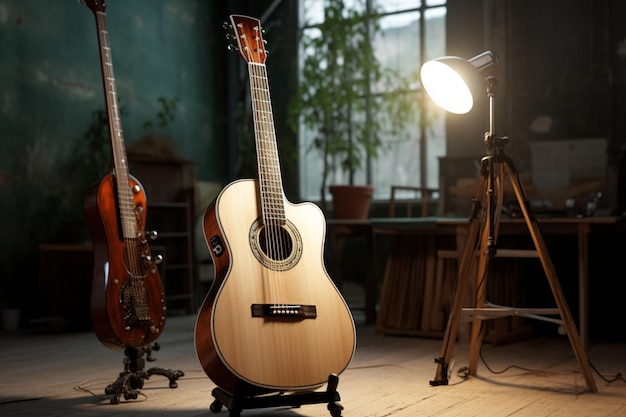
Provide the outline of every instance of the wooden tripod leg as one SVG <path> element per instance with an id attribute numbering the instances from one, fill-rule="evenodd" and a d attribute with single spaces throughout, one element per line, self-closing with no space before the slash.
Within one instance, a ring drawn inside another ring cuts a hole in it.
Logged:
<path id="1" fill-rule="evenodd" d="M 550 286 L 560 314 L 566 328 L 567 334 L 574 353 L 588 388 L 592 392 L 597 392 L 597 386 L 584 348 L 558 279 L 555 268 L 549 255 L 538 224 L 534 216 L 531 216 L 528 207 L 528 202 L 525 196 L 519 179 L 510 160 L 507 160 L 506 170 L 509 177 L 530 233 Z"/>
<path id="2" fill-rule="evenodd" d="M 496 250 L 500 218 L 503 204 L 503 186 L 502 181 L 503 173 L 502 164 L 492 158 L 484 161 L 487 171 L 487 186 L 483 204 L 484 215 L 477 256 L 478 260 L 478 268 L 475 276 L 476 284 L 475 308 L 479 309 L 485 306 L 488 279 L 488 270 L 490 261 Z M 468 371 L 471 376 L 476 376 L 480 350 L 486 331 L 482 325 L 482 319 L 475 319 L 472 324 L 469 347 Z"/>
<path id="3" fill-rule="evenodd" d="M 486 189 L 486 180 L 485 175 L 481 175 L 472 212 L 469 223 L 465 245 L 462 255 L 458 272 L 458 280 L 453 305 L 449 315 L 446 329 L 444 335 L 442 349 L 439 357 L 434 360 L 438 364 L 436 372 L 435 379 L 430 381 L 430 385 L 435 386 L 444 385 L 448 385 L 449 367 L 455 342 L 456 340 L 470 273 L 475 251 L 476 242 L 481 223 L 479 218 Z"/>
<path id="4" fill-rule="evenodd" d="M 476 290 L 475 303 L 475 308 L 483 308 L 485 303 L 488 274 L 488 268 L 490 257 L 488 251 L 488 242 L 489 232 L 487 223 L 484 222 L 481 235 L 479 239 L 478 260 L 477 274 L 474 277 L 476 281 L 475 286 Z M 482 323 L 482 319 L 475 319 L 472 323 L 471 329 L 469 349 L 468 371 L 471 376 L 475 376 L 477 372 L 477 368 L 480 348 L 484 335 Z"/>

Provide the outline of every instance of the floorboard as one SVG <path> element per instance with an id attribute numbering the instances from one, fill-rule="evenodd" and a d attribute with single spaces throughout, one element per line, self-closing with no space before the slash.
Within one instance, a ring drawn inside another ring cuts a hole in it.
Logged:
<path id="1" fill-rule="evenodd" d="M 626 373 L 626 344 L 592 341 L 588 357 L 596 371 L 597 393 L 588 393 L 567 339 L 556 334 L 552 337 L 536 337 L 503 346 L 484 345 L 476 377 L 467 378 L 462 371 L 467 362 L 467 346 L 461 342 L 456 343 L 454 365 L 448 386 L 431 387 L 429 383 L 436 371 L 434 360 L 441 350 L 441 339 L 377 335 L 373 326 L 359 325 L 357 329 L 357 348 L 355 356 L 347 370 L 341 374 L 338 388 L 345 417 L 414 417 L 418 416 L 461 417 L 622 416 L 626 416 L 626 383 L 622 377 L 609 383 L 616 375 Z M 112 404 L 103 391 L 123 369 L 123 353 L 106 349 L 91 332 L 54 334 L 32 331 L 0 334 L 0 416 L 78 416 L 102 417 L 115 415 L 196 417 L 229 416 L 227 408 L 215 414 L 209 408 L 213 400 L 211 393 L 215 386 L 204 373 L 195 355 L 193 336 L 195 316 L 170 317 L 165 330 L 158 341 L 162 349 L 153 353 L 157 361 L 147 363 L 146 369 L 153 366 L 182 370 L 185 375 L 178 380 L 178 388 L 169 388 L 167 379 L 156 374 L 147 380 L 138 399 Z M 325 404 L 306 404 L 299 408 L 265 408 L 242 411 L 241 416 L 313 417 L 330 416 Z"/>

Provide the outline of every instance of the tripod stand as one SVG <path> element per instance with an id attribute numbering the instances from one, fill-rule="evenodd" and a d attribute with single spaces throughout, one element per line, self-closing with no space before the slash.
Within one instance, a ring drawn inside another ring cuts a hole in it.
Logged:
<path id="1" fill-rule="evenodd" d="M 488 77 L 488 94 L 490 109 L 490 131 L 485 134 L 486 155 L 481 162 L 481 174 L 470 218 L 465 245 L 460 262 L 456 293 L 444 336 L 444 340 L 440 356 L 434 360 L 438 364 L 435 379 L 429 383 L 434 386 L 448 384 L 450 362 L 459 325 L 463 319 L 472 321 L 469 354 L 469 374 L 475 376 L 481 342 L 484 335 L 481 331 L 481 320 L 511 315 L 515 315 L 554 322 L 562 326 L 568 337 L 589 391 L 598 392 L 586 354 L 572 316 L 561 288 L 554 266 L 550 258 L 536 218 L 532 215 L 519 178 L 512 161 L 504 152 L 508 137 L 495 137 L 493 133 L 493 107 L 495 83 L 495 77 Z M 505 175 L 509 179 L 536 250 L 536 255 L 540 260 L 557 305 L 557 309 L 530 309 L 487 306 L 485 302 L 487 270 L 491 258 L 497 255 L 496 243 L 503 200 Z M 476 275 L 478 284 L 475 300 L 476 308 L 470 309 L 463 308 L 464 299 L 473 263 L 477 259 Z M 556 314 L 560 315 L 560 320 L 544 316 Z"/>
<path id="2" fill-rule="evenodd" d="M 146 360 L 151 362 L 157 360 L 152 355 L 152 350 L 160 350 L 160 345 L 156 342 L 153 346 L 147 345 L 138 348 L 134 347 L 127 347 L 124 352 L 126 356 L 123 361 L 124 365 L 124 371 L 120 373 L 116 381 L 108 385 L 105 390 L 105 395 L 111 395 L 110 404 L 118 404 L 122 395 L 125 400 L 136 399 L 139 394 L 139 389 L 143 388 L 144 381 L 150 378 L 150 376 L 155 374 L 164 376 L 169 378 L 169 388 L 178 388 L 177 380 L 184 375 L 184 371 L 155 367 L 144 370 Z M 146 355 L 145 360 L 142 355 Z"/>

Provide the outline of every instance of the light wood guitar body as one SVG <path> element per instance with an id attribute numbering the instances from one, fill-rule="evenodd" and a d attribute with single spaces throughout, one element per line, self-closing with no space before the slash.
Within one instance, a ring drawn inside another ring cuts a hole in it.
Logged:
<path id="1" fill-rule="evenodd" d="M 314 389 L 328 381 L 331 374 L 339 374 L 347 367 L 354 353 L 356 340 L 354 323 L 348 306 L 325 270 L 323 259 L 325 232 L 325 219 L 320 209 L 312 203 L 292 204 L 284 196 L 265 62 L 266 53 L 259 20 L 239 15 L 230 16 L 241 56 L 248 62 L 259 176 L 259 180 L 239 180 L 228 185 L 206 211 L 204 218 L 204 235 L 214 262 L 216 277 L 197 317 L 195 333 L 196 352 L 205 372 L 222 389 L 231 392 L 293 391 Z"/>
<path id="2" fill-rule="evenodd" d="M 232 393 L 238 380 L 271 390 L 300 390 L 318 387 L 326 382 L 330 374 L 338 374 L 346 368 L 354 353 L 356 342 L 354 323 L 347 304 L 326 272 L 323 262 L 323 252 L 325 233 L 325 219 L 318 207 L 311 203 L 292 204 L 285 200 L 285 215 L 293 229 L 288 231 L 293 243 L 291 252 L 273 268 L 263 264 L 255 254 L 256 226 L 260 211 L 259 183 L 254 180 L 241 180 L 228 185 L 204 214 L 204 232 L 208 247 L 211 251 L 216 271 L 216 279 L 198 315 L 195 336 L 197 354 L 206 373 L 219 386 Z M 266 315 L 253 318 L 252 305 L 298 305 L 315 307 L 316 317 L 308 318 Z"/>

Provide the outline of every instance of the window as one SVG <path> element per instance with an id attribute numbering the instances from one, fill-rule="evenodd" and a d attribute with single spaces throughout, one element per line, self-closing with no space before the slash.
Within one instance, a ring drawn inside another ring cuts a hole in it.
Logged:
<path id="1" fill-rule="evenodd" d="M 430 107 L 426 107 L 420 91 L 419 70 L 424 61 L 445 54 L 445 27 L 446 9 L 445 0 L 346 0 L 346 7 L 361 8 L 379 11 L 380 30 L 371 42 L 377 57 L 383 66 L 394 70 L 403 76 L 411 79 L 411 91 L 403 93 L 415 97 L 415 118 L 405 126 L 406 134 L 382 137 L 386 145 L 375 160 L 363 161 L 356 175 L 356 183 L 372 183 L 375 187 L 375 199 L 389 199 L 390 185 L 408 185 L 438 188 L 438 158 L 446 155 L 444 115 Z M 311 146 L 315 134 L 301 127 L 299 139 L 301 195 L 306 200 L 319 200 L 322 177 L 322 161 L 320 155 Z M 315 25 L 323 22 L 325 0 L 300 0 L 300 28 L 310 36 L 316 30 Z M 345 183 L 345 174 L 337 170 L 330 175 L 329 183 Z M 385 92 L 373 85 L 370 97 L 362 99 L 373 100 Z"/>

